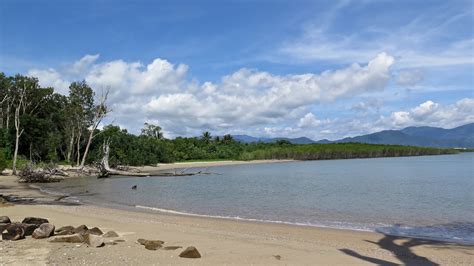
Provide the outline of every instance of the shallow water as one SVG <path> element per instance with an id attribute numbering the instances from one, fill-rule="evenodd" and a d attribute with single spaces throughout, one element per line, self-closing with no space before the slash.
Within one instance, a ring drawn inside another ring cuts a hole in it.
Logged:
<path id="1" fill-rule="evenodd" d="M 44 190 L 59 191 L 72 195 L 78 200 L 116 206 L 132 206 L 138 209 L 157 210 L 208 216 L 223 217 L 359 230 L 368 230 L 397 235 L 403 235 L 445 240 L 474 244 L 474 152 L 453 155 L 319 161 L 291 162 L 271 164 L 239 165 L 209 168 L 217 174 L 174 177 L 121 177 L 105 179 L 87 178 L 70 179 L 59 183 L 42 185 Z M 137 184 L 138 190 L 130 189 Z"/>

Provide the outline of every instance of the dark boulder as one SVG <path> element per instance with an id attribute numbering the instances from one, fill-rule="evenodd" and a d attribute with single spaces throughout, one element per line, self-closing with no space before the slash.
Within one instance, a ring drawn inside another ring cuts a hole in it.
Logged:
<path id="1" fill-rule="evenodd" d="M 179 257 L 186 258 L 201 258 L 201 254 L 199 252 L 194 246 L 187 247 L 184 251 L 179 254 Z"/>
<path id="2" fill-rule="evenodd" d="M 43 223 L 45 224 L 41 224 L 37 229 L 35 229 L 32 235 L 32 237 L 36 239 L 40 239 L 47 238 L 53 235 L 54 233 L 55 226 L 53 224 L 47 223 Z"/>
<path id="3" fill-rule="evenodd" d="M 7 216 L 0 216 L 0 224 L 2 223 L 7 224 L 11 223 L 11 221 L 9 217 Z"/>
<path id="4" fill-rule="evenodd" d="M 9 224 L 9 225 L 4 231 L 2 234 L 2 240 L 10 240 L 14 241 L 22 239 L 25 237 L 25 232 L 22 226 L 19 225 L 21 224 Z"/>
<path id="5" fill-rule="evenodd" d="M 29 236 L 33 234 L 34 230 L 35 230 L 39 227 L 38 226 L 37 224 L 30 224 L 20 223 L 22 224 L 18 224 L 24 229 L 25 235 L 25 236 Z"/>
<path id="6" fill-rule="evenodd" d="M 40 225 L 44 223 L 49 223 L 49 221 L 47 219 L 35 217 L 25 217 L 27 218 L 23 219 L 22 223 L 27 224 L 35 224 L 39 226 Z"/>

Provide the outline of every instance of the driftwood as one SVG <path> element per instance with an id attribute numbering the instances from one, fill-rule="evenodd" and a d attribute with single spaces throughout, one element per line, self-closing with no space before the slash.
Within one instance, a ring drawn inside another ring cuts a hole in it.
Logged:
<path id="1" fill-rule="evenodd" d="M 35 168 L 33 164 L 27 164 L 19 173 L 19 182 L 24 183 L 45 183 L 58 182 L 62 180 L 63 178 L 57 175 L 66 175 L 68 174 L 56 168 L 51 167 L 47 167 L 46 169 Z"/>
<path id="2" fill-rule="evenodd" d="M 131 176 L 150 176 L 150 173 L 133 172 L 114 169 L 112 169 L 109 165 L 110 144 L 110 140 L 106 140 L 103 145 L 103 157 L 99 165 L 99 171 L 98 178 L 106 178 L 110 176 L 110 175 Z"/>

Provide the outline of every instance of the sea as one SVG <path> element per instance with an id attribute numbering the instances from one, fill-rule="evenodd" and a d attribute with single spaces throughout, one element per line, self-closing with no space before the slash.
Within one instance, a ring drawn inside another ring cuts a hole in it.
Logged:
<path id="1" fill-rule="evenodd" d="M 205 169 L 185 169 L 186 173 L 201 171 L 207 174 L 187 176 L 115 177 L 103 179 L 92 177 L 67 179 L 59 183 L 42 184 L 41 188 L 44 192 L 68 195 L 68 200 L 91 204 L 149 212 L 163 212 L 172 214 L 274 223 L 378 232 L 389 235 L 413 237 L 469 244 L 474 244 L 474 153 L 461 153 L 452 155 L 336 160 L 306 161 L 222 166 Z M 138 189 L 130 189 L 136 185 Z"/>

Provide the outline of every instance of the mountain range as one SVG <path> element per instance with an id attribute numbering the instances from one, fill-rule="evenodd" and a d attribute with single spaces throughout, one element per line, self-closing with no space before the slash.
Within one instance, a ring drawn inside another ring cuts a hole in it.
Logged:
<path id="1" fill-rule="evenodd" d="M 339 140 L 331 141 L 327 139 L 316 141 L 306 137 L 292 138 L 262 138 L 245 135 L 233 135 L 235 140 L 246 143 L 258 142 L 271 143 L 281 140 L 286 140 L 295 144 L 306 144 L 317 143 L 321 144 L 332 143 L 357 142 L 375 144 L 384 144 L 405 145 L 431 147 L 456 148 L 474 148 L 474 123 L 470 123 L 465 125 L 450 129 L 446 129 L 442 128 L 425 126 L 417 127 L 409 127 L 399 130 L 386 130 L 370 134 L 353 137 L 344 138 Z"/>

